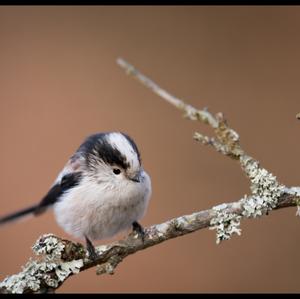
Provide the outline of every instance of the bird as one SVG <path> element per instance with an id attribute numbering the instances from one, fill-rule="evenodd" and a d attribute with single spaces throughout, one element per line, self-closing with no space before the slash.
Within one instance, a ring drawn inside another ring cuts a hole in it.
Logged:
<path id="1" fill-rule="evenodd" d="M 44 197 L 36 204 L 0 218 L 0 225 L 15 221 L 29 215 L 37 216 L 52 208 L 58 225 L 71 236 L 85 241 L 87 250 L 91 259 L 97 259 L 97 254 L 93 242 L 114 236 L 120 232 L 132 228 L 144 241 L 144 229 L 139 222 L 146 212 L 152 192 L 150 175 L 142 168 L 141 156 L 137 146 L 133 139 L 123 132 L 101 132 L 88 136 L 69 159 Z"/>

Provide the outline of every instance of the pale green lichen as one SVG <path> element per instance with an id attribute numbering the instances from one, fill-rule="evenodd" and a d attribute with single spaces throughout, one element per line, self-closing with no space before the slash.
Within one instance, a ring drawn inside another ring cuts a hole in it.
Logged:
<path id="1" fill-rule="evenodd" d="M 221 205 L 213 207 L 213 209 L 216 213 L 216 215 L 211 219 L 210 224 L 210 228 L 208 229 L 215 230 L 216 230 L 216 242 L 218 245 L 221 241 L 230 239 L 232 234 L 242 235 L 241 234 L 240 224 L 241 216 L 238 215 L 234 213 L 228 212 L 226 203 Z"/>
<path id="2" fill-rule="evenodd" d="M 279 184 L 275 176 L 267 171 L 266 169 L 260 168 L 258 162 L 250 158 L 243 159 L 241 162 L 244 167 L 245 171 L 248 176 L 250 180 L 251 184 L 250 188 L 252 192 L 252 195 L 248 197 L 246 195 L 241 201 L 243 208 L 243 216 L 250 217 L 255 217 L 260 216 L 266 214 L 277 206 L 278 199 L 284 191 L 284 186 Z"/>
<path id="3" fill-rule="evenodd" d="M 17 293 L 19 294 L 24 292 L 25 290 L 30 289 L 33 291 L 37 291 L 39 289 L 40 285 L 40 279 L 39 270 L 38 272 L 39 267 L 38 263 L 35 261 L 30 261 L 23 267 L 23 271 L 19 273 L 5 278 L 0 284 L 0 288 L 4 288 L 11 292 L 12 293 Z"/>
<path id="4" fill-rule="evenodd" d="M 63 281 L 72 273 L 77 274 L 75 273 L 79 273 L 80 269 L 83 265 L 83 261 L 81 258 L 80 260 L 76 260 L 68 262 L 65 262 L 61 264 L 56 267 L 55 272 L 59 280 L 59 281 Z"/>
<path id="5" fill-rule="evenodd" d="M 47 262 L 48 261 L 54 261 L 52 260 L 60 259 L 65 246 L 57 237 L 51 234 L 46 234 L 48 235 L 44 235 L 36 241 L 32 248 L 34 252 L 38 255 L 44 255 Z"/>
<path id="6" fill-rule="evenodd" d="M 43 259 L 39 261 L 31 260 L 23 267 L 22 272 L 19 273 L 6 278 L 0 283 L 0 288 L 4 288 L 12 293 L 23 293 L 27 291 L 39 291 L 42 282 L 50 287 L 55 288 L 71 274 L 74 273 L 78 273 L 83 265 L 83 261 L 82 259 L 65 262 L 61 258 L 61 256 L 65 246 L 60 239 L 53 235 L 49 234 L 50 235 L 45 235 L 39 238 L 32 248 L 37 255 L 42 255 Z M 49 275 L 50 272 L 53 273 L 53 269 L 56 275 Z"/>

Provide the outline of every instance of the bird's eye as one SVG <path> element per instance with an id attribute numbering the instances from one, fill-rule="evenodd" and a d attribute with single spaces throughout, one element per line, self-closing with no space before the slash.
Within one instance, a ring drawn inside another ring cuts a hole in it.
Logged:
<path id="1" fill-rule="evenodd" d="M 113 170 L 114 174 L 118 175 L 119 174 L 121 173 L 121 170 L 117 168 L 114 168 Z"/>

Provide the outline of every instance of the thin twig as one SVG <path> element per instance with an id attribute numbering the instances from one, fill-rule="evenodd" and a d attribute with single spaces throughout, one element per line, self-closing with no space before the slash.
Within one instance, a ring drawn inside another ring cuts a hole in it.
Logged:
<path id="1" fill-rule="evenodd" d="M 192 106 L 186 103 L 182 100 L 171 94 L 162 88 L 157 84 L 149 78 L 144 75 L 133 66 L 121 58 L 117 58 L 117 64 L 123 68 L 127 73 L 127 74 L 131 75 L 135 78 L 141 83 L 162 98 L 172 105 L 181 110 L 184 111 L 186 117 L 191 120 L 197 120 L 201 118 L 203 122 L 207 122 L 213 127 L 217 127 L 218 125 L 217 121 L 208 111 L 204 110 L 200 111 L 196 109 Z"/>

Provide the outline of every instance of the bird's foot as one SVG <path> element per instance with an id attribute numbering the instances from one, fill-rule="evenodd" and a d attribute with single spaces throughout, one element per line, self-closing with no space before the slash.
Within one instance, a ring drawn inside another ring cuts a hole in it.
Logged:
<path id="1" fill-rule="evenodd" d="M 89 254 L 89 258 L 94 261 L 98 258 L 98 255 L 96 251 L 94 246 L 90 240 L 85 236 L 86 243 L 86 247 Z"/>
<path id="2" fill-rule="evenodd" d="M 141 238 L 141 239 L 144 243 L 145 235 L 145 231 L 143 227 L 136 221 L 132 223 L 132 227 L 134 232 L 137 233 L 138 237 Z"/>

